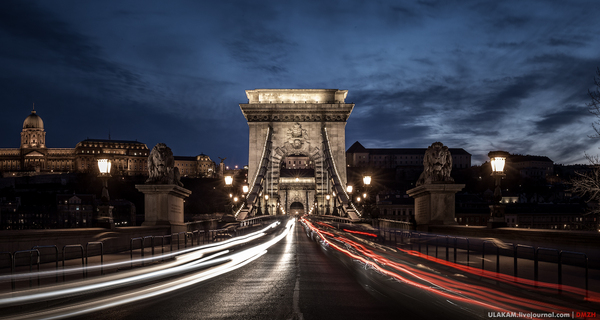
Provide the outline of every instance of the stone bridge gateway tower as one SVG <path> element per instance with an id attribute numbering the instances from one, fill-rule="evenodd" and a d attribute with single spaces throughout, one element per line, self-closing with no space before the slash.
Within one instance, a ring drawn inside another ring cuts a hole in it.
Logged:
<path id="1" fill-rule="evenodd" d="M 239 105 L 249 125 L 249 163 L 248 176 L 249 192 L 245 208 L 237 212 L 238 220 L 268 209 L 270 214 L 295 213 L 300 210 L 305 213 L 324 214 L 328 204 L 325 196 L 336 194 L 336 202 L 343 207 L 344 214 L 352 218 L 359 218 L 354 210 L 348 208 L 348 196 L 345 192 L 346 185 L 345 132 L 346 122 L 353 109 L 354 105 L 345 102 L 347 90 L 328 89 L 256 89 L 246 91 L 249 103 Z M 300 170 L 288 159 L 298 159 Z"/>

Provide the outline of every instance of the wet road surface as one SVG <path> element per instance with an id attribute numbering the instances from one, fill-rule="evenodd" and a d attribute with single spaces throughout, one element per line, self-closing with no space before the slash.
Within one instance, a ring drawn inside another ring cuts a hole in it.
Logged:
<path id="1" fill-rule="evenodd" d="M 298 222 L 292 233 L 268 250 L 268 252 L 257 260 L 242 268 L 221 276 L 162 297 L 150 299 L 105 310 L 79 317 L 79 319 L 308 319 L 386 319 L 417 318 L 375 291 L 360 284 L 355 275 L 340 262 L 327 256 L 318 244 L 307 237 L 302 226 Z"/>

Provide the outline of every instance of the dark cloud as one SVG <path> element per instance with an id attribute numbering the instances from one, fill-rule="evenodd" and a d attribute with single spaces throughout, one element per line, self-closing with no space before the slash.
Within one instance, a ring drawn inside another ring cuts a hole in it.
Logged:
<path id="1" fill-rule="evenodd" d="M 521 16 L 507 16 L 498 18 L 492 20 L 493 22 L 492 24 L 494 28 L 501 29 L 505 29 L 509 28 L 514 29 L 523 28 L 528 22 L 529 24 L 530 19 L 529 17 Z"/>
<path id="2" fill-rule="evenodd" d="M 542 119 L 535 122 L 535 133 L 547 133 L 554 132 L 559 129 L 563 127 L 569 126 L 575 123 L 583 124 L 582 118 L 590 116 L 587 110 L 584 106 L 573 105 L 569 105 L 564 107 L 564 109 L 560 111 L 551 113 L 544 115 Z"/>
<path id="3" fill-rule="evenodd" d="M 110 62 L 102 57 L 102 50 L 91 42 L 88 38 L 72 30 L 71 26 L 59 20 L 52 15 L 42 10 L 34 4 L 27 1 L 18 2 L 4 1 L 0 3 L 0 27 L 7 43 L 28 44 L 28 48 L 36 48 L 31 52 L 15 50 L 14 46 L 2 46 L 5 48 L 0 54 L 16 60 L 44 60 L 48 62 L 62 64 L 96 76 L 107 76 L 125 85 L 136 85 L 139 80 L 137 75 Z"/>
<path id="4" fill-rule="evenodd" d="M 519 41 L 521 42 L 502 42 L 492 43 L 488 44 L 488 46 L 493 48 L 508 49 L 512 49 L 521 47 L 527 44 L 523 41 Z"/>
<path id="5" fill-rule="evenodd" d="M 572 47 L 581 47 L 586 45 L 586 41 L 570 38 L 564 38 L 552 37 L 546 41 L 549 46 Z"/>

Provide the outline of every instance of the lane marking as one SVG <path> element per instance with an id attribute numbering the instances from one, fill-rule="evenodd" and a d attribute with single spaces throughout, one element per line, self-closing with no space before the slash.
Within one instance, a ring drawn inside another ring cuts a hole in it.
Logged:
<path id="1" fill-rule="evenodd" d="M 303 315 L 300 311 L 299 304 L 299 298 L 300 292 L 299 283 L 300 273 L 299 268 L 300 268 L 298 260 L 298 255 L 297 251 L 298 249 L 296 246 L 296 264 L 297 270 L 296 279 L 293 296 L 293 319 L 302 320 L 303 320 Z M 299 239 L 298 238 L 298 227 L 296 227 L 296 238 L 295 240 Z"/>

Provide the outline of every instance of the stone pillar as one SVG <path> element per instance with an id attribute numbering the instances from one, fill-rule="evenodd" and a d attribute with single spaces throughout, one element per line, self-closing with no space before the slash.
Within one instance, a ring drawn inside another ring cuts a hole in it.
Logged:
<path id="1" fill-rule="evenodd" d="M 458 223 L 455 220 L 455 193 L 463 189 L 466 185 L 462 184 L 448 184 L 440 183 L 438 184 L 427 184 L 408 190 L 407 194 L 415 199 L 415 217 L 417 225 L 417 229 L 421 231 L 427 231 L 428 225 L 454 225 Z"/>
<path id="2" fill-rule="evenodd" d="M 96 212 L 92 222 L 92 226 L 101 228 L 114 229 L 115 227 L 112 211 L 114 207 L 109 205 L 108 203 L 103 203 L 97 207 L 97 212 Z"/>
<path id="3" fill-rule="evenodd" d="M 188 231 L 184 221 L 184 199 L 190 196 L 191 191 L 177 185 L 171 184 L 145 184 L 143 185 L 136 185 L 136 188 L 145 195 L 145 220 L 142 226 L 170 225 L 172 233 Z"/>

